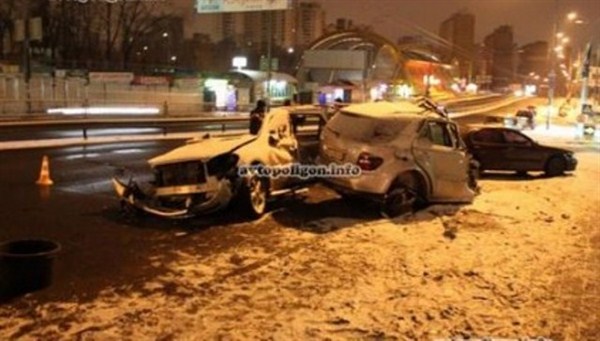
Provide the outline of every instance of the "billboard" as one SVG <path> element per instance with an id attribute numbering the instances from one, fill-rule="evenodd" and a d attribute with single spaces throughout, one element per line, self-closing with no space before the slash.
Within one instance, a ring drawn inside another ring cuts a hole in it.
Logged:
<path id="1" fill-rule="evenodd" d="M 284 10 L 289 8 L 289 0 L 196 0 L 196 9 L 198 13 L 234 12 L 258 11 L 275 10 Z"/>

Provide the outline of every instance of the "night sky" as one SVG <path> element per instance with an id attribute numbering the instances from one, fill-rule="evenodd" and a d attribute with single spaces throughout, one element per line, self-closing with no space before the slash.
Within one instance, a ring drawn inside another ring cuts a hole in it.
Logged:
<path id="1" fill-rule="evenodd" d="M 503 24 L 512 25 L 517 45 L 525 44 L 538 40 L 549 40 L 552 35 L 554 13 L 560 14 L 566 33 L 573 38 L 578 45 L 591 39 L 596 43 L 600 42 L 600 0 L 435 0 L 313 0 L 322 4 L 326 12 L 326 20 L 329 24 L 339 17 L 351 18 L 356 24 L 372 25 L 377 33 L 381 34 L 393 41 L 404 34 L 418 34 L 416 27 L 437 34 L 441 22 L 460 9 L 466 8 L 476 16 L 475 39 L 480 42 L 497 27 Z M 589 24 L 583 25 L 566 24 L 566 13 L 574 10 Z"/>

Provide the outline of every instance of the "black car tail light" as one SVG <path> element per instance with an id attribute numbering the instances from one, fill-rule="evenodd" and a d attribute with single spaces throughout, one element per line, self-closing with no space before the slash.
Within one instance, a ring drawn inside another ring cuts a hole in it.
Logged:
<path id="1" fill-rule="evenodd" d="M 375 156 L 372 155 L 366 152 L 362 152 L 359 156 L 357 161 L 357 165 L 363 170 L 367 171 L 371 171 L 377 169 L 383 163 L 383 159 L 379 157 Z"/>

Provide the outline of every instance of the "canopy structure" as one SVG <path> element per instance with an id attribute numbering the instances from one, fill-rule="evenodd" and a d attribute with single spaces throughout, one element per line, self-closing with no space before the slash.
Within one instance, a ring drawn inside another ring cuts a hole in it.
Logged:
<path id="1" fill-rule="evenodd" d="M 342 82 L 349 84 L 355 84 L 355 92 L 360 94 L 358 99 L 408 98 L 416 94 L 424 94 L 434 90 L 441 91 L 447 91 L 453 82 L 450 72 L 452 66 L 443 64 L 432 52 L 420 47 L 412 46 L 400 47 L 387 39 L 371 31 L 365 30 L 349 30 L 335 32 L 325 35 L 316 41 L 308 48 L 298 66 L 297 78 L 302 87 L 309 84 L 312 89 L 318 88 L 323 89 Z M 358 59 L 362 63 L 360 67 L 356 67 Z M 363 61 L 359 57 L 358 52 L 362 52 Z M 347 89 L 347 85 L 338 88 Z"/>
<path id="2" fill-rule="evenodd" d="M 255 82 L 266 82 L 269 77 L 268 73 L 264 71 L 241 69 L 237 70 L 237 69 L 230 72 L 235 73 L 241 74 L 249 78 Z M 294 84 L 299 82 L 296 78 L 288 74 L 276 72 L 271 72 L 271 80 L 276 81 L 283 81 Z"/>

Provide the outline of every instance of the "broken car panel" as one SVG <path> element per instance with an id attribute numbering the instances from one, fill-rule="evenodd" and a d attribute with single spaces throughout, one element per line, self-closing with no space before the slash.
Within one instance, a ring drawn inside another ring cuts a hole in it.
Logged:
<path id="1" fill-rule="evenodd" d="M 251 215 L 258 216 L 264 213 L 267 201 L 272 196 L 294 191 L 300 184 L 298 179 L 282 178 L 260 178 L 255 174 L 244 177 L 238 175 L 238 167 L 251 165 L 280 166 L 296 163 L 314 162 L 318 151 L 319 135 L 325 120 L 320 109 L 310 106 L 276 108 L 266 115 L 261 128 L 257 135 L 246 134 L 239 136 L 213 137 L 193 140 L 184 145 L 148 161 L 155 175 L 152 183 L 141 186 L 132 180 L 127 183 L 117 178 L 113 179 L 114 189 L 124 205 L 137 208 L 148 213 L 164 217 L 175 218 L 187 217 L 222 209 L 237 199 Z"/>

